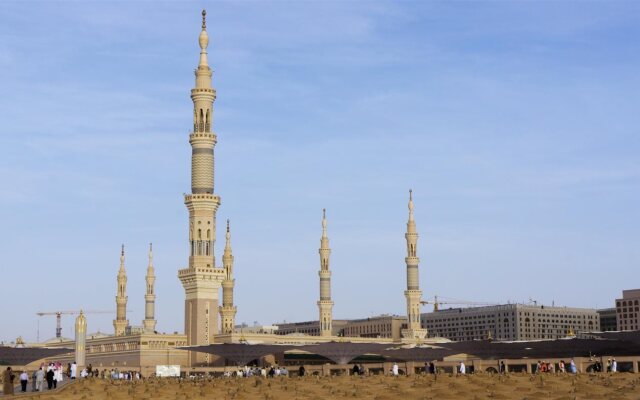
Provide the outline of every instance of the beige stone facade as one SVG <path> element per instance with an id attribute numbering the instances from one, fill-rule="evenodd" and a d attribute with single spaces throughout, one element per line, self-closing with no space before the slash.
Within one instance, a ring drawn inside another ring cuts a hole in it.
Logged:
<path id="1" fill-rule="evenodd" d="M 344 336 L 350 338 L 355 337 L 375 339 L 389 339 L 392 341 L 400 341 L 403 337 L 403 330 L 408 329 L 407 317 L 395 315 L 381 315 L 372 317 L 360 319 L 349 320 L 343 329 Z"/>
<path id="2" fill-rule="evenodd" d="M 321 336 L 320 327 L 320 323 L 317 319 L 312 321 L 295 322 L 285 323 L 276 323 L 277 329 L 274 333 L 278 335 L 284 335 L 297 334 L 313 336 Z M 331 329 L 331 336 L 337 337 L 343 335 L 343 327 L 347 324 L 348 320 L 332 320 Z"/>
<path id="3" fill-rule="evenodd" d="M 188 345 L 206 345 L 214 342 L 214 336 L 218 333 L 219 289 L 226 276 L 224 269 L 216 267 L 215 260 L 216 212 L 221 202 L 220 197 L 214 194 L 214 148 L 218 138 L 213 130 L 213 103 L 216 97 L 216 91 L 211 87 L 212 71 L 208 64 L 207 53 L 209 39 L 206 29 L 206 12 L 203 10 L 202 29 L 199 37 L 200 53 L 200 60 L 195 72 L 196 84 L 191 93 L 194 108 L 193 115 L 193 131 L 190 135 L 189 142 L 192 147 L 191 194 L 185 195 L 185 203 L 189 212 L 189 247 L 190 251 L 188 267 L 180 270 L 178 274 L 185 290 L 184 327 Z M 190 365 L 207 365 L 210 361 L 209 356 L 193 352 Z"/>
<path id="4" fill-rule="evenodd" d="M 633 330 L 640 330 L 640 325 L 639 321 L 640 315 L 640 289 L 635 289 L 631 290 L 623 290 L 623 294 L 622 298 L 616 299 L 616 309 L 617 329 L 622 331 Z"/>
<path id="5" fill-rule="evenodd" d="M 575 333 L 600 331 L 599 315 L 595 309 L 537 306 L 539 305 L 507 304 L 494 306 L 448 309 L 422 314 L 422 323 L 432 337 L 441 337 L 456 341 L 477 340 L 491 338 L 497 340 L 530 340 L 563 338 Z"/>
<path id="6" fill-rule="evenodd" d="M 155 370 L 155 365 L 175 364 L 188 365 L 188 352 L 175 348 L 186 345 L 186 336 L 178 334 L 137 334 L 135 335 L 109 336 L 99 335 L 86 337 L 85 365 L 91 364 L 93 368 L 106 369 L 117 368 L 143 370 L 147 375 Z M 68 355 L 56 357 L 55 360 L 67 363 L 77 361 L 75 352 Z M 72 342 L 59 342 L 52 344 L 48 344 L 48 347 L 64 347 L 73 348 L 76 343 Z"/>

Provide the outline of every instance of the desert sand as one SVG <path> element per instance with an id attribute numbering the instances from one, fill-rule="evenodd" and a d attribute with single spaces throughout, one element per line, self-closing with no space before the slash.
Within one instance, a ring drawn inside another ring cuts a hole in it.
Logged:
<path id="1" fill-rule="evenodd" d="M 553 399 L 558 400 L 603 399 L 640 400 L 640 375 L 635 374 L 561 375 L 543 375 L 511 374 L 503 376 L 483 374 L 461 376 L 439 375 L 435 377 L 431 375 L 403 376 L 398 377 L 384 376 L 358 377 L 354 376 L 287 378 L 224 378 L 196 381 L 168 379 L 156 379 L 135 382 L 100 380 L 83 380 L 56 393 L 37 396 L 20 396 L 21 399 L 98 400 L 141 399 L 168 399 L 186 400 L 191 399 L 262 400 L 345 399 L 405 400 L 412 399 Z"/>

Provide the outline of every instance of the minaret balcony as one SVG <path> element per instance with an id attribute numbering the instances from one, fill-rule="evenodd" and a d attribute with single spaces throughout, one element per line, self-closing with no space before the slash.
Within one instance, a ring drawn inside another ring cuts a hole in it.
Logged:
<path id="1" fill-rule="evenodd" d="M 192 132 L 189 137 L 189 142 L 191 145 L 198 144 L 208 145 L 213 144 L 214 146 L 217 142 L 217 135 L 212 132 Z"/>

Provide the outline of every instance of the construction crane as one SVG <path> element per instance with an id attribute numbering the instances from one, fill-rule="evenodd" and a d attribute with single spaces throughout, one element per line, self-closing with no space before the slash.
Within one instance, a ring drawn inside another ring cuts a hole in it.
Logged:
<path id="1" fill-rule="evenodd" d="M 423 301 L 419 302 L 424 305 L 431 304 L 433 305 L 433 311 L 435 312 L 439 310 L 441 304 L 456 305 L 482 306 L 486 306 L 497 305 L 496 303 L 478 302 L 459 300 L 448 298 L 444 301 L 439 301 L 438 297 L 436 294 L 432 300 Z"/>
<path id="2" fill-rule="evenodd" d="M 98 310 L 100 311 L 93 310 L 88 311 L 67 311 L 45 312 L 38 312 L 36 313 L 39 317 L 52 315 L 56 315 L 56 338 L 62 338 L 61 317 L 63 315 L 76 315 L 81 313 L 88 314 L 109 314 L 114 313 L 114 311 L 110 311 Z M 38 321 L 38 342 L 39 340 L 39 319 Z"/>

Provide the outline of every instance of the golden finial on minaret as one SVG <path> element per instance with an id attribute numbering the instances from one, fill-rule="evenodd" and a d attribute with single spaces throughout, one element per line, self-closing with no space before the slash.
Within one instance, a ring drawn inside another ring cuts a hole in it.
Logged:
<path id="1" fill-rule="evenodd" d="M 206 29 L 206 9 L 203 9 L 202 12 L 202 28 L 203 30 Z"/>

